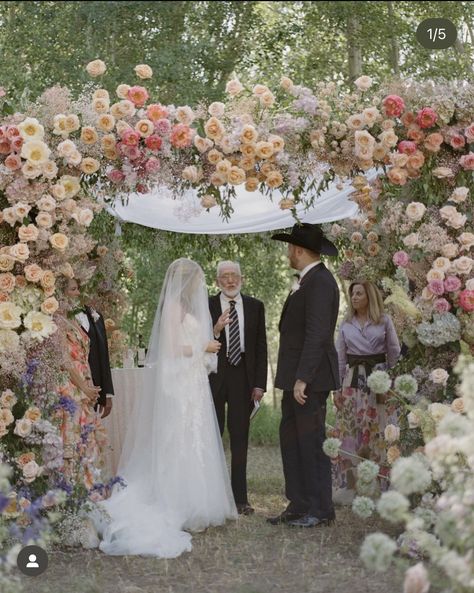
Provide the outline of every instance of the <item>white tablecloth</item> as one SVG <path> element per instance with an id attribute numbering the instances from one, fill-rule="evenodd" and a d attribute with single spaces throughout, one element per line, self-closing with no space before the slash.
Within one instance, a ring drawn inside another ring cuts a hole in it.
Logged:
<path id="1" fill-rule="evenodd" d="M 143 368 L 123 369 L 112 369 L 112 376 L 115 393 L 112 410 L 109 416 L 102 421 L 106 429 L 108 437 L 108 446 L 104 454 L 104 471 L 105 477 L 111 477 L 117 474 L 117 468 L 126 432 L 128 419 L 130 418 L 136 398 L 141 395 L 143 383 L 143 378 L 147 370 Z"/>

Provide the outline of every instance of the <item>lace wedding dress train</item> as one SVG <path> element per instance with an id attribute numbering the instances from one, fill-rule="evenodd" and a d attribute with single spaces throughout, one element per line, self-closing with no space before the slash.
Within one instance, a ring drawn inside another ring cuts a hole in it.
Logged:
<path id="1" fill-rule="evenodd" d="M 201 268 L 189 260 L 178 260 L 174 263 L 181 276 L 179 280 L 166 277 L 153 333 L 160 344 L 150 345 L 149 367 L 144 369 L 145 381 L 144 393 L 139 395 L 127 432 L 118 472 L 128 485 L 124 488 L 115 490 L 109 499 L 99 503 L 99 508 L 106 511 L 110 518 L 108 522 L 95 518 L 101 537 L 100 550 L 111 555 L 149 555 L 172 559 L 191 549 L 191 532 L 223 524 L 228 519 L 237 518 L 226 462 L 208 379 L 208 370 L 216 370 L 217 356 L 204 353 L 205 345 L 212 335 L 204 279 Z M 194 284 L 186 287 L 189 282 L 189 266 Z M 189 293 L 191 297 L 190 303 L 182 296 Z M 200 281 L 196 287 L 196 276 Z"/>

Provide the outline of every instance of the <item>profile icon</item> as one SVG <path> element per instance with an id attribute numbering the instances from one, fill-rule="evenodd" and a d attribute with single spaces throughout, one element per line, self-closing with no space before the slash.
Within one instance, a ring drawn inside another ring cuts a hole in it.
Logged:
<path id="1" fill-rule="evenodd" d="M 29 554 L 29 561 L 27 565 L 26 564 L 26 568 L 38 568 L 40 567 L 38 563 L 37 562 L 37 558 L 35 554 L 31 554 L 30 556 Z"/>
<path id="2" fill-rule="evenodd" d="M 38 576 L 45 572 L 48 567 L 48 556 L 45 550 L 38 546 L 32 545 L 23 548 L 20 551 L 17 558 L 17 566 L 22 573 L 28 576 Z"/>

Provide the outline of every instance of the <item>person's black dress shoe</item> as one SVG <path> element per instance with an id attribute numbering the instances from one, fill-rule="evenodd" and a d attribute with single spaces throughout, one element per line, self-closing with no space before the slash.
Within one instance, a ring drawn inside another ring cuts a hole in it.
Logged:
<path id="1" fill-rule="evenodd" d="M 267 518 L 267 522 L 273 525 L 279 525 L 289 523 L 290 521 L 294 521 L 300 519 L 306 515 L 284 511 L 281 514 L 275 517 Z"/>
<path id="2" fill-rule="evenodd" d="M 238 513 L 244 515 L 250 515 L 254 513 L 254 509 L 248 504 L 237 503 L 236 505 Z"/>
<path id="3" fill-rule="evenodd" d="M 334 523 L 335 519 L 333 518 L 323 518 L 321 519 L 314 516 L 309 515 L 305 515 L 297 520 L 288 521 L 288 525 L 296 527 L 307 528 L 324 526 L 328 526 Z"/>

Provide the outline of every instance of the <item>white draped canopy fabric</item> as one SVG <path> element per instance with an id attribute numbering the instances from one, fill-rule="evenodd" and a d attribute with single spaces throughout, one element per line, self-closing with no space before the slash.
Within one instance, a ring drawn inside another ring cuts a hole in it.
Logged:
<path id="1" fill-rule="evenodd" d="M 278 191 L 274 191 L 272 199 L 258 192 L 247 192 L 243 186 L 236 186 L 236 197 L 232 202 L 234 210 L 229 220 L 223 220 L 218 206 L 206 211 L 202 207 L 195 191 L 190 189 L 181 197 L 175 199 L 166 187 L 160 186 L 148 194 L 130 194 L 126 205 L 118 198 L 108 209 L 119 221 L 134 223 L 162 230 L 193 234 L 231 234 L 258 233 L 292 227 L 295 221 L 290 211 L 280 209 L 279 202 L 283 197 Z M 348 180 L 343 183 L 343 189 L 337 189 L 335 181 L 327 189 L 315 198 L 313 206 L 306 210 L 302 204 L 297 206 L 298 218 L 304 222 L 313 223 L 325 223 L 356 216 L 358 209 L 357 204 L 349 198 L 354 189 Z M 372 170 L 365 176 L 370 180 L 376 176 L 376 172 Z"/>

